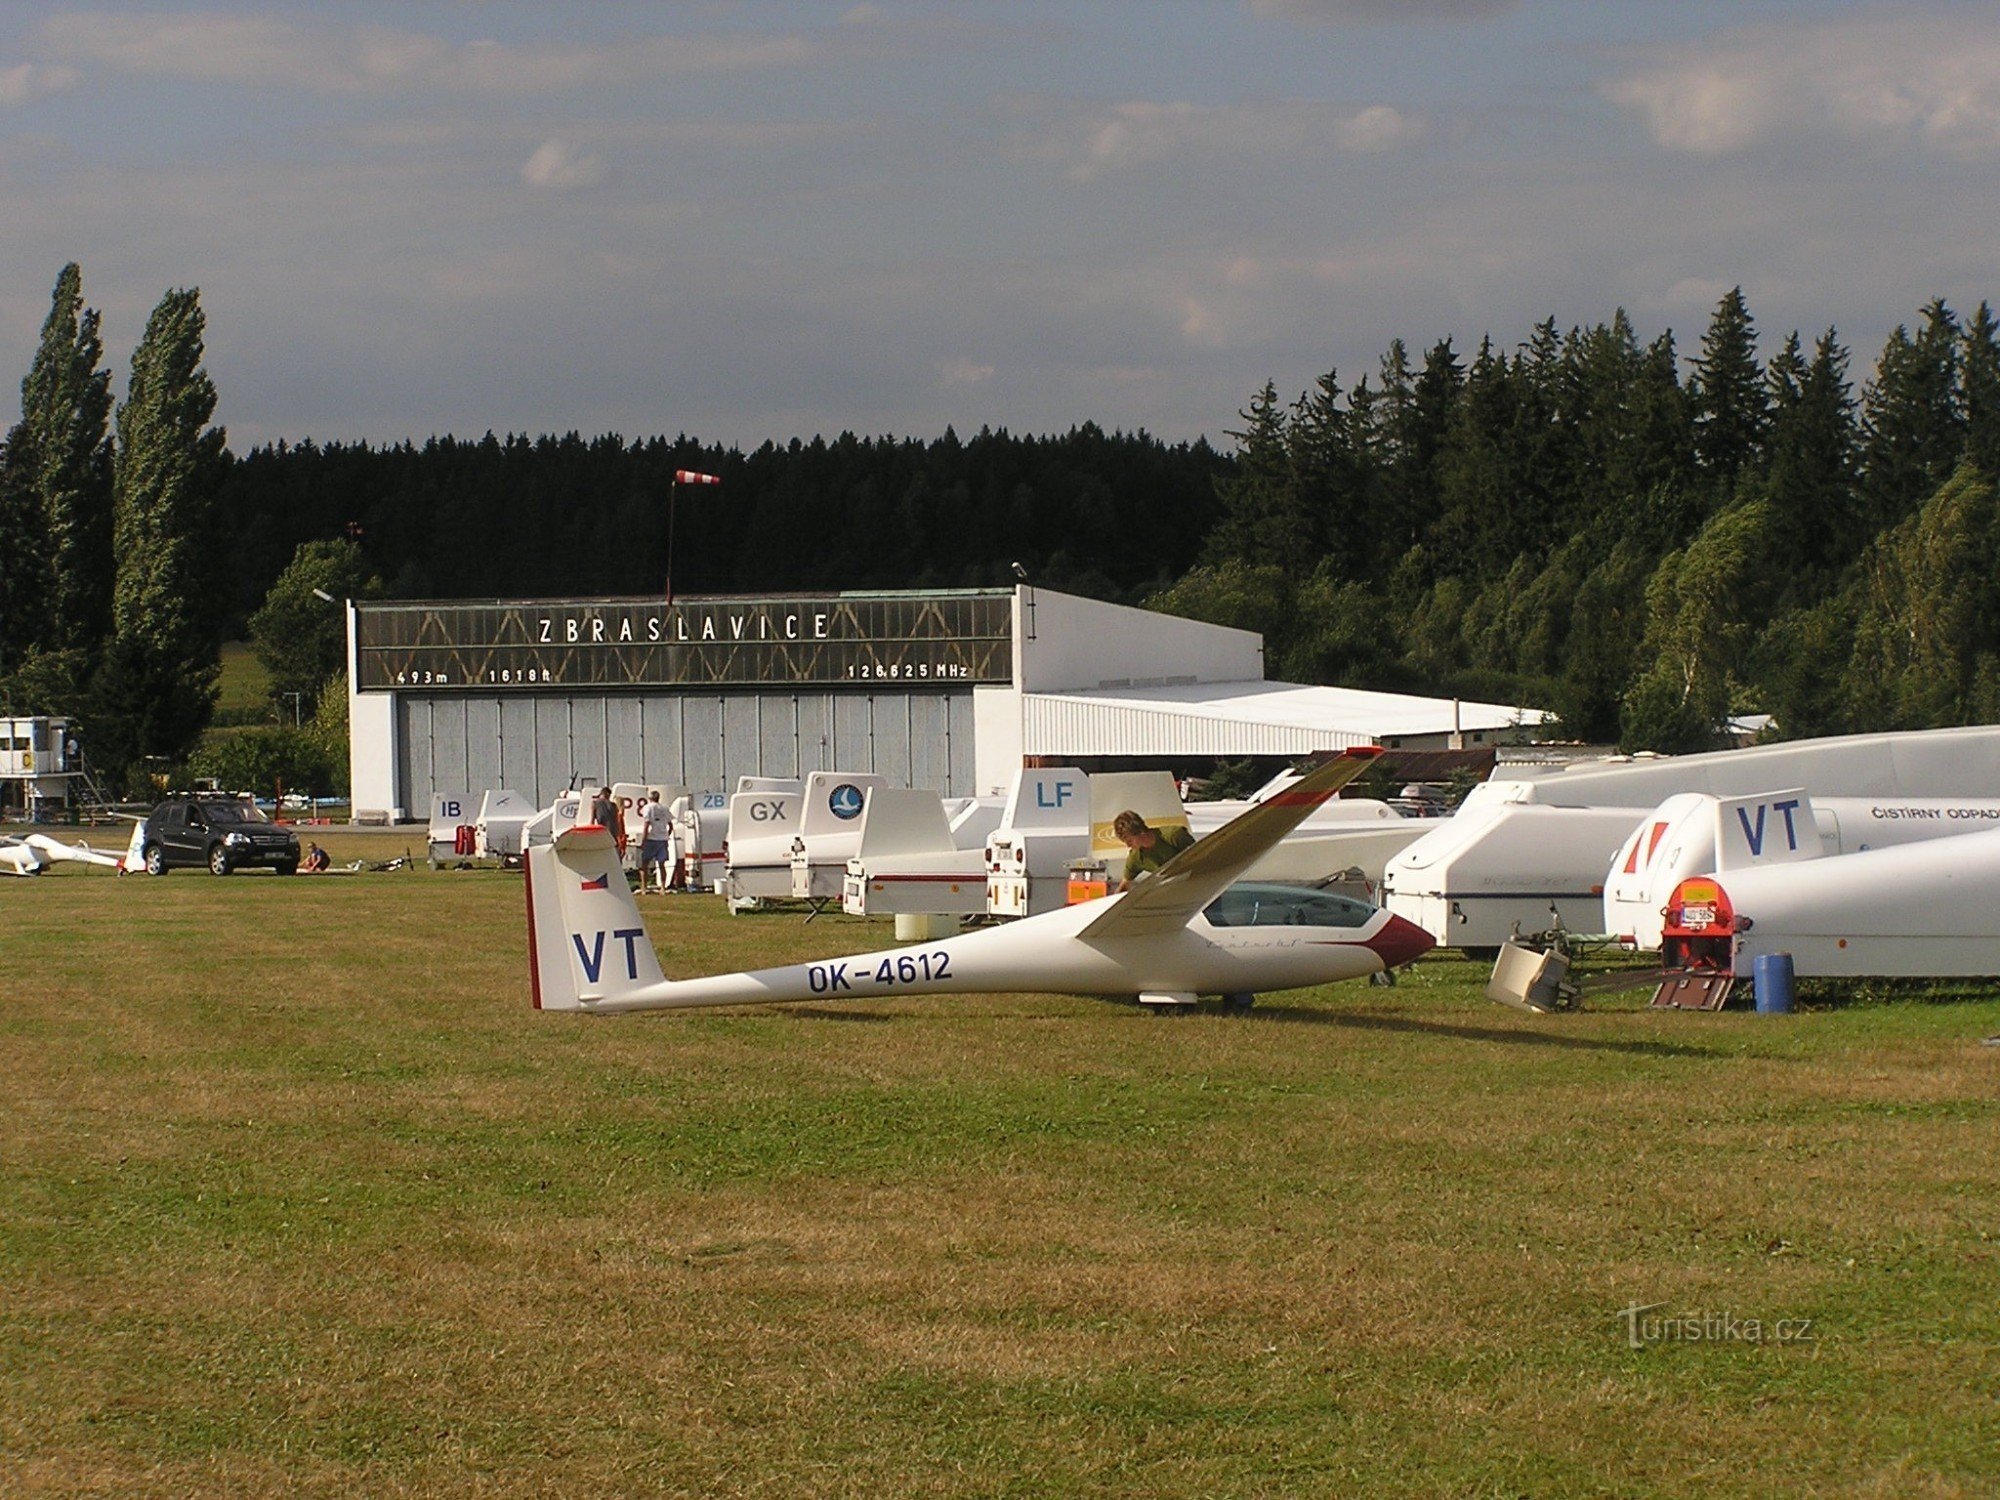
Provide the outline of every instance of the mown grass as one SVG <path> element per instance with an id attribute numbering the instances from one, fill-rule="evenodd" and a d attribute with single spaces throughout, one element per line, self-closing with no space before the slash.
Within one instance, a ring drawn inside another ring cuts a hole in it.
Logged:
<path id="1" fill-rule="evenodd" d="M 517 876 L 422 871 L 335 879 L 55 876 L 0 885 L 7 994 L 0 1012 L 0 1492 L 48 1494 L 1777 1494 L 1978 1495 L 2000 1485 L 2000 1171 L 1993 1148 L 2000 1119 L 2000 1003 L 1990 991 L 1773 1017 L 1606 1011 L 1536 1020 L 1487 1005 L 1471 965 L 1429 960 L 1393 990 L 1354 985 L 1263 1001 L 1253 1016 L 1153 1017 L 1113 1003 L 1018 995 L 597 1020 L 530 1011 Z M 886 925 L 723 915 L 711 900 L 667 898 L 646 908 L 670 972 L 699 972 L 887 943 Z M 1805 1341 L 1627 1344 L 1619 1309 L 1649 1302 L 1668 1314 L 1813 1319 Z"/>
<path id="2" fill-rule="evenodd" d="M 241 726 L 274 722 L 275 707 L 272 699 L 269 673 L 248 642 L 226 642 L 221 646 L 217 701 L 214 710 L 214 723 L 223 726 Z"/>

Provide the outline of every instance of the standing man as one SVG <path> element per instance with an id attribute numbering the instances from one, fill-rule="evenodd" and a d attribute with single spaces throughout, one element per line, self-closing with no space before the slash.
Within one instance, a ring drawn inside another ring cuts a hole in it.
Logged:
<path id="1" fill-rule="evenodd" d="M 591 802 L 591 822 L 613 833 L 616 838 L 622 841 L 622 823 L 615 800 L 608 785 L 601 784 L 593 795 Z"/>
<path id="2" fill-rule="evenodd" d="M 649 872 L 656 892 L 665 893 L 669 887 L 669 866 L 672 861 L 671 838 L 672 819 L 669 809 L 661 802 L 659 792 L 655 789 L 643 803 L 642 819 L 643 829 L 641 849 L 640 888 L 646 890 Z"/>

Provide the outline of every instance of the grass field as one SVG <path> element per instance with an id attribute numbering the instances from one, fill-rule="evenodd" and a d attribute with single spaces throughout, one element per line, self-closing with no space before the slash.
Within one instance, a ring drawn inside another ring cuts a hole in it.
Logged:
<path id="1" fill-rule="evenodd" d="M 218 698 L 215 710 L 218 722 L 233 725 L 269 723 L 273 721 L 273 706 L 270 696 L 270 680 L 268 672 L 247 642 L 226 642 L 220 649 L 221 670 L 218 681 Z"/>
<path id="2" fill-rule="evenodd" d="M 9 1495 L 686 1494 L 1993 1495 L 2000 1478 L 2000 1046 L 2000 998 L 1856 1005 L 1787 1017 L 1602 1011 L 1535 1020 L 1484 1003 L 1471 965 L 1431 959 L 1391 990 L 1355 985 L 1262 1001 L 1253 1016 L 1152 1017 L 1126 1005 L 1027 995 L 614 1019 L 539 1016 L 528 1009 L 518 876 L 418 872 L 334 878 L 58 875 L 1 883 L 0 1491 Z M 671 898 L 647 907 L 670 973 L 745 966 L 888 942 L 887 924 L 725 914 L 708 898 Z M 403 835 L 340 835 L 335 858 L 400 851 Z"/>

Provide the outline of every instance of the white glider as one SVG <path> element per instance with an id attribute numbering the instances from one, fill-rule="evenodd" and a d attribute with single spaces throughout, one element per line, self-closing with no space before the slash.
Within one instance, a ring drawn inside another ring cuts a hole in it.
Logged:
<path id="1" fill-rule="evenodd" d="M 1413 924 L 1356 900 L 1304 888 L 1232 883 L 1311 812 L 1367 766 L 1367 757 L 1336 758 L 1176 856 L 1127 892 L 940 941 L 752 972 L 682 980 L 665 979 L 606 829 L 581 825 L 526 853 L 531 982 L 536 1008 L 604 1013 L 744 1004 L 792 1003 L 944 993 L 1041 992 L 1135 997 L 1152 1005 L 1190 1005 L 1198 994 L 1222 994 L 1241 1006 L 1256 992 L 1313 986 L 1395 969 L 1432 948 L 1433 939 Z"/>

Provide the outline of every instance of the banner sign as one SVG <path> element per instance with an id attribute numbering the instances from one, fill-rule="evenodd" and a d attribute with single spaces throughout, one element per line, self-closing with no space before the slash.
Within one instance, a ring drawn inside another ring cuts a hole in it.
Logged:
<path id="1" fill-rule="evenodd" d="M 358 690 L 618 689 L 742 685 L 1003 684 L 1012 680 L 1011 591 L 690 599 L 674 601 L 403 602 L 355 604 Z"/>

